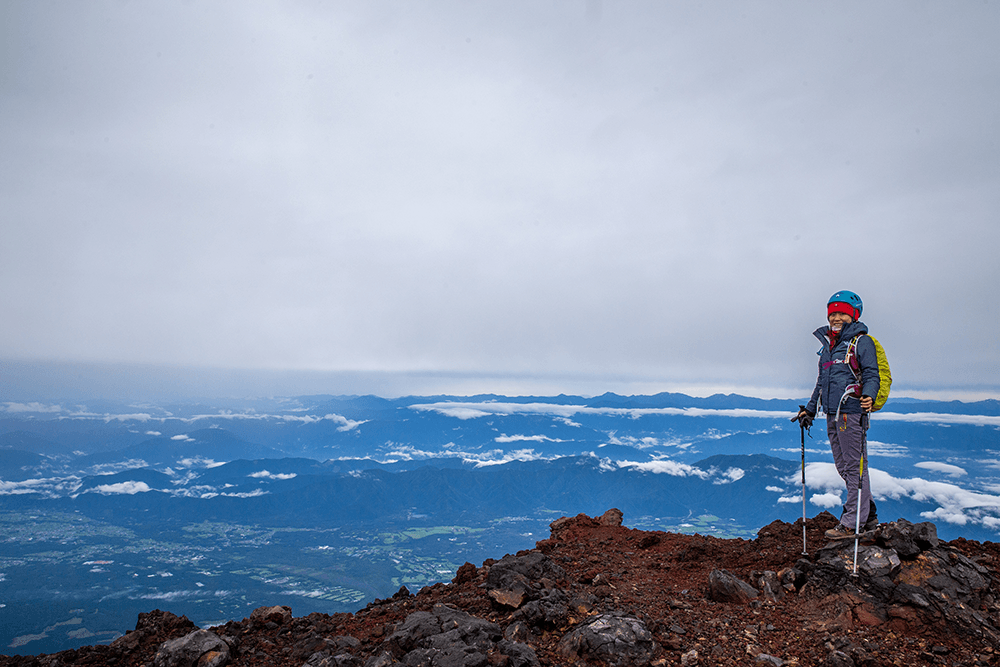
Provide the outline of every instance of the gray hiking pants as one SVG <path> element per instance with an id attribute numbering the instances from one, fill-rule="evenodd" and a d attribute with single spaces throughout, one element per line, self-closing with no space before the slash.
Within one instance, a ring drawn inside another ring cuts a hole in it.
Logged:
<path id="1" fill-rule="evenodd" d="M 866 435 L 870 416 L 866 414 L 842 414 L 838 422 L 835 415 L 828 415 L 827 424 L 828 435 L 835 464 L 839 474 L 847 485 L 847 497 L 840 523 L 853 532 L 857 524 L 858 495 L 859 479 L 861 484 L 860 506 L 861 510 L 860 525 L 863 527 L 868 518 L 871 501 Z M 860 469 L 862 456 L 864 459 L 863 474 Z"/>

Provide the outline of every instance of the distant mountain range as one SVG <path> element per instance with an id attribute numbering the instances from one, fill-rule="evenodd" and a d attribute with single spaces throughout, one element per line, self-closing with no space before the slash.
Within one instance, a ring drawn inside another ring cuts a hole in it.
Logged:
<path id="1" fill-rule="evenodd" d="M 723 514 L 750 528 L 792 511 L 801 453 L 797 425 L 788 421 L 798 402 L 731 395 L 696 398 L 678 394 L 631 396 L 608 394 L 595 397 L 438 396 L 401 398 L 312 396 L 211 404 L 125 405 L 106 402 L 62 404 L 0 403 L 0 494 L 9 499 L 72 498 L 75 503 L 99 502 L 88 494 L 130 496 L 130 504 L 155 505 L 158 499 L 216 499 L 214 505 L 243 500 L 253 514 L 280 498 L 303 494 L 297 505 L 310 505 L 312 497 L 357 505 L 356 516 L 376 519 L 396 505 L 426 506 L 456 511 L 443 490 L 453 490 L 467 510 L 504 516 L 542 507 L 597 512 L 609 494 L 623 497 L 614 504 L 634 504 L 636 514 L 676 516 L 689 511 Z M 874 417 L 870 434 L 875 493 L 888 508 L 931 515 L 967 537 L 995 537 L 999 518 L 1000 401 L 965 402 L 893 401 Z M 815 510 L 832 508 L 841 482 L 830 475 L 830 456 L 820 422 L 807 440 L 808 490 Z M 402 473 L 392 485 L 395 497 L 376 507 L 379 474 Z M 761 458 L 733 459 L 741 455 L 761 455 L 775 459 L 764 465 Z M 728 496 L 734 487 L 745 502 L 732 504 Z"/>

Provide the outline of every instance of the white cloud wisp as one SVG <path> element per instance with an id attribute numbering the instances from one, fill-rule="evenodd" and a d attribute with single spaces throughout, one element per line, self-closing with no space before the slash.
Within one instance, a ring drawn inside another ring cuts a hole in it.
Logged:
<path id="1" fill-rule="evenodd" d="M 973 523 L 996 529 L 1000 528 L 1000 496 L 987 494 L 963 488 L 955 484 L 927 480 L 920 478 L 898 478 L 876 468 L 871 468 L 869 472 L 874 495 L 878 498 L 907 499 L 917 502 L 936 504 L 938 508 L 921 512 L 921 517 L 930 520 L 939 520 L 958 525 Z M 810 497 L 810 503 L 828 509 L 839 507 L 843 502 L 844 484 L 833 463 L 813 462 L 806 465 L 806 488 L 819 491 Z M 789 484 L 801 484 L 798 474 L 788 477 L 785 481 Z M 790 497 L 780 502 L 793 502 Z"/>

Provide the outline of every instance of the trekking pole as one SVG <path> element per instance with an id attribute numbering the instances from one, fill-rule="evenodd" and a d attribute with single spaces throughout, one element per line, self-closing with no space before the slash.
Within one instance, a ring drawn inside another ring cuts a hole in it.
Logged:
<path id="1" fill-rule="evenodd" d="M 799 405 L 800 412 L 789 421 L 798 421 L 800 425 L 801 455 L 801 474 L 802 484 L 803 506 L 802 526 L 803 536 L 803 546 L 802 555 L 808 555 L 806 544 L 806 490 L 805 467 L 805 442 L 804 442 L 806 427 L 803 423 L 801 417 L 805 410 L 805 406 Z"/>
<path id="2" fill-rule="evenodd" d="M 803 510 L 802 521 L 802 528 L 803 544 L 802 555 L 808 555 L 806 543 L 806 488 L 805 465 L 805 445 L 804 441 L 805 433 L 805 428 L 800 422 L 801 450 L 801 467 L 802 489 L 802 506 Z"/>
<path id="3" fill-rule="evenodd" d="M 859 471 L 858 494 L 856 509 L 856 526 L 854 550 L 854 559 L 852 576 L 857 576 L 857 564 L 860 536 L 860 512 L 863 481 L 864 457 L 863 451 L 860 460 Z"/>

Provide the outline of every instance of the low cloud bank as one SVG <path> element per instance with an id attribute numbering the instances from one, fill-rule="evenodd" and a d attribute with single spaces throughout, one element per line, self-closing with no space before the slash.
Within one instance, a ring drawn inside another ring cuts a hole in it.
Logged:
<path id="1" fill-rule="evenodd" d="M 671 415 L 695 417 L 718 416 L 740 418 L 787 419 L 792 412 L 744 409 L 672 408 L 625 408 L 595 407 L 538 402 L 531 403 L 443 401 L 432 403 L 410 405 L 410 409 L 421 411 L 432 411 L 447 416 L 465 420 L 495 415 L 506 416 L 517 414 L 536 414 L 557 416 L 567 419 L 576 415 L 615 415 L 637 419 L 647 415 Z M 877 415 L 881 420 L 926 423 L 982 425 L 987 426 L 1000 426 L 1000 416 L 954 414 L 921 412 L 913 413 L 897 413 L 882 411 Z"/>
<path id="2" fill-rule="evenodd" d="M 562 458 L 558 455 L 544 455 L 530 448 L 514 450 L 495 449 L 483 451 L 472 452 L 460 449 L 451 441 L 438 450 L 422 450 L 412 446 L 399 443 L 388 442 L 382 450 L 378 459 L 382 463 L 392 463 L 400 461 L 443 459 L 459 459 L 476 467 L 499 465 L 515 461 L 536 461 L 540 460 L 549 461 Z M 536 437 L 522 437 L 518 439 L 536 441 Z"/>
<path id="3" fill-rule="evenodd" d="M 745 474 L 745 470 L 735 467 L 731 467 L 723 471 L 716 468 L 706 470 L 687 464 L 667 459 L 662 459 L 645 462 L 623 461 L 616 462 L 617 468 L 625 468 L 657 474 L 665 474 L 678 477 L 697 477 L 706 481 L 711 479 L 714 484 L 728 484 L 742 479 Z"/>
<path id="4" fill-rule="evenodd" d="M 134 481 L 130 481 L 132 480 L 119 483 L 95 486 L 87 492 L 94 492 L 106 495 L 115 495 L 120 494 L 129 495 L 133 495 L 137 493 L 146 493 L 153 490 L 147 483 Z"/>
<path id="5" fill-rule="evenodd" d="M 81 485 L 80 478 L 73 476 L 60 478 L 36 478 L 19 481 L 8 481 L 0 480 L 0 496 L 11 495 L 37 494 L 42 497 L 51 498 L 63 497 L 76 491 Z"/>
<path id="6" fill-rule="evenodd" d="M 915 463 L 915 467 L 938 472 L 954 477 L 959 477 L 967 475 L 967 471 L 961 467 L 941 462 L 927 461 Z"/>
<path id="7" fill-rule="evenodd" d="M 287 480 L 294 479 L 298 475 L 295 473 L 272 473 L 267 470 L 263 470 L 249 474 L 248 476 L 252 478 L 276 480 Z"/>
<path id="8" fill-rule="evenodd" d="M 268 420 L 304 423 L 314 423 L 329 421 L 339 425 L 337 430 L 344 432 L 353 430 L 368 420 L 355 421 L 338 414 L 310 415 L 256 413 L 252 411 L 239 412 L 223 411 L 212 414 L 201 414 L 188 417 L 180 417 L 167 413 L 156 415 L 144 412 L 126 413 L 104 413 L 92 412 L 82 407 L 70 410 L 57 404 L 5 402 L 0 404 L 0 412 L 12 414 L 61 414 L 60 419 L 65 418 L 80 420 L 100 420 L 106 423 L 111 421 L 162 422 L 173 421 L 191 424 L 205 420 Z M 147 430 L 146 435 L 159 436 L 162 432 L 154 430 Z M 182 439 L 179 435 L 171 439 Z"/>
<path id="9" fill-rule="evenodd" d="M 918 478 L 898 478 L 874 467 L 870 471 L 871 486 L 876 500 L 883 498 L 912 501 L 938 505 L 936 509 L 921 512 L 920 517 L 932 521 L 942 521 L 956 525 L 978 524 L 1000 532 L 1000 495 L 992 495 L 961 487 L 955 484 Z M 813 505 L 827 509 L 839 508 L 844 501 L 845 486 L 833 463 L 815 462 L 806 465 L 806 487 L 816 492 L 808 498 Z M 796 473 L 783 480 L 789 484 L 801 484 L 801 477 Z M 778 502 L 794 502 L 790 496 Z"/>
<path id="10" fill-rule="evenodd" d="M 521 434 L 509 436 L 505 434 L 500 436 L 495 437 L 494 441 L 501 444 L 506 443 L 522 441 L 545 442 L 555 442 L 560 443 L 565 441 L 561 439 L 538 435 L 525 436 Z"/>

